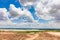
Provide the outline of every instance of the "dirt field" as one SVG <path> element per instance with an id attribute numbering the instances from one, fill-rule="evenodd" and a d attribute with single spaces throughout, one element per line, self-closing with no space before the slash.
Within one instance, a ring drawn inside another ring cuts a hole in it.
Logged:
<path id="1" fill-rule="evenodd" d="M 22 32 L 11 32 L 5 31 L 7 32 L 0 32 L 0 40 L 60 40 L 60 32 L 38 32 L 34 33 L 34 32 L 29 33 L 28 31 L 28 33 Z"/>

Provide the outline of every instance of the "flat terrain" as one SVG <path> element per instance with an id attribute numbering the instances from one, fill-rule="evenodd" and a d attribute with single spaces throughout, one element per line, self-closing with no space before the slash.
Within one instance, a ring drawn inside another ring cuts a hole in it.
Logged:
<path id="1" fill-rule="evenodd" d="M 1 31 L 0 34 L 0 40 L 60 40 L 60 32 L 22 32 L 18 31 L 20 32 L 7 31 Z"/>

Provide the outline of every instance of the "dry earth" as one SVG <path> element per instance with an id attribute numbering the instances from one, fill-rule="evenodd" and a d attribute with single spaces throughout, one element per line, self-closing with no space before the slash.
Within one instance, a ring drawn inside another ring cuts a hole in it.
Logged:
<path id="1" fill-rule="evenodd" d="M 20 33 L 15 32 L 11 32 L 5 31 L 7 32 L 0 32 L 0 40 L 60 40 L 60 32 L 44 32 L 32 33 L 34 32 L 30 33 L 22 33 L 18 32 Z"/>

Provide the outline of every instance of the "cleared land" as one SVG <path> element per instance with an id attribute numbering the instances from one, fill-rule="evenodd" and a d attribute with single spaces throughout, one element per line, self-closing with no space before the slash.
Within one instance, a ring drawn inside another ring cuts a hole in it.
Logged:
<path id="1" fill-rule="evenodd" d="M 24 32 L 20 31 L 16 32 L 17 31 L 1 31 L 0 34 L 0 40 L 60 40 L 60 32 L 50 32 L 52 31 L 48 32 L 42 31 L 44 32 L 37 31 L 33 31 L 29 32 L 31 31 L 25 31 L 27 32 L 23 31 Z"/>

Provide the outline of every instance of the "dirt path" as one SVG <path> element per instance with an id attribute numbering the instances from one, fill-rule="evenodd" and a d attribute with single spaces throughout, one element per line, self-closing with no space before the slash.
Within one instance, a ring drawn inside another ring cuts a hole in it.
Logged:
<path id="1" fill-rule="evenodd" d="M 60 32 L 47 32 L 47 33 L 55 36 L 59 36 L 60 38 Z"/>
<path id="2" fill-rule="evenodd" d="M 15 34 L 12 32 L 0 32 L 0 34 Z"/>
<path id="3" fill-rule="evenodd" d="M 0 32 L 0 40 L 60 40 L 60 32 L 42 32 L 29 34 L 30 33 L 22 33 L 10 32 Z"/>
<path id="4" fill-rule="evenodd" d="M 33 34 L 35 35 L 30 35 L 30 38 L 25 39 L 27 40 L 33 40 L 39 36 L 38 34 Z"/>

